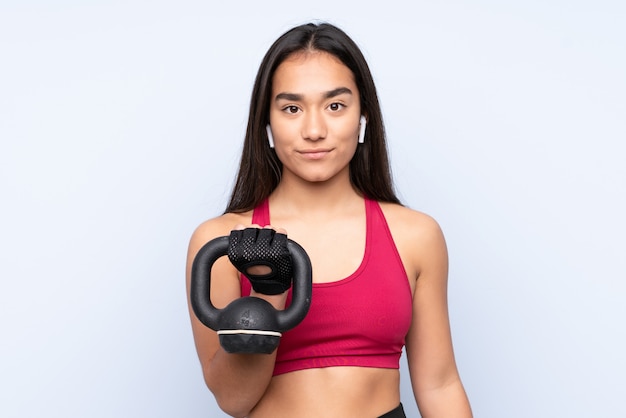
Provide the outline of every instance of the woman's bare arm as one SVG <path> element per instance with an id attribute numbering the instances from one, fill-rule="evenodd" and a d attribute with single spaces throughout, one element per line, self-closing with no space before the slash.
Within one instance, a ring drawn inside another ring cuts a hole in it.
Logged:
<path id="1" fill-rule="evenodd" d="M 447 304 L 448 256 L 444 237 L 439 226 L 432 218 L 422 215 L 419 220 L 418 235 L 416 239 L 415 252 L 418 262 L 418 273 L 413 300 L 413 323 L 408 335 L 406 345 L 413 389 L 418 406 L 423 417 L 448 417 L 463 418 L 472 416 L 471 408 L 459 375 L 454 357 Z"/>
<path id="2" fill-rule="evenodd" d="M 413 292 L 413 316 L 412 325 L 406 338 L 406 349 L 414 396 L 423 417 L 447 417 L 464 418 L 472 416 L 470 405 L 458 373 L 454 356 L 449 322 L 447 301 L 448 255 L 444 236 L 437 222 L 427 215 L 401 206 L 385 204 L 383 208 L 395 241 L 406 269 Z"/>
<path id="3" fill-rule="evenodd" d="M 204 378 L 207 385 L 214 395 L 219 406 L 227 413 L 235 417 L 245 417 L 262 397 L 272 377 L 276 354 L 229 354 L 221 346 L 216 332 L 208 328 L 199 321 L 189 304 L 189 310 L 196 349 L 201 363 Z M 235 299 L 241 297 L 239 274 L 225 256 L 216 261 L 211 272 L 211 301 L 216 308 L 222 309 Z M 190 241 L 187 260 L 187 293 L 189 297 L 191 267 L 195 256 L 201 247 L 211 239 L 229 234 L 234 225 L 241 222 L 240 215 L 226 215 L 206 222 L 197 228 Z M 255 296 L 266 299 L 278 309 L 284 309 L 286 295 L 268 296 L 257 294 Z"/>

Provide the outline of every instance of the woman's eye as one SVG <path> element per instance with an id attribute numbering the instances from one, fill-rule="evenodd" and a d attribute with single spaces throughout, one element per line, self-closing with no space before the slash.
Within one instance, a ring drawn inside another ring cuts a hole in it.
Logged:
<path id="1" fill-rule="evenodd" d="M 284 111 L 290 114 L 294 114 L 298 112 L 299 110 L 300 109 L 296 106 L 286 106 L 288 107 L 284 108 Z"/>
<path id="2" fill-rule="evenodd" d="M 344 106 L 340 103 L 332 103 L 329 105 L 329 109 L 332 111 L 337 111 L 341 110 Z"/>

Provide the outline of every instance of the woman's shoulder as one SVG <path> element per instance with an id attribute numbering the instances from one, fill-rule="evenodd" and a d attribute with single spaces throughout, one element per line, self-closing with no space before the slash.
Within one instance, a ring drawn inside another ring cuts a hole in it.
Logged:
<path id="1" fill-rule="evenodd" d="M 198 225 L 192 234 L 191 241 L 192 245 L 201 245 L 217 237 L 229 235 L 232 230 L 238 225 L 248 225 L 251 223 L 252 211 L 239 213 L 227 213 L 207 220 Z"/>
<path id="2" fill-rule="evenodd" d="M 436 235 L 441 234 L 441 229 L 439 223 L 430 215 L 420 211 L 395 203 L 379 202 L 381 209 L 392 232 L 403 232 L 409 235 L 413 235 L 417 237 L 425 237 L 432 234 Z"/>
<path id="3" fill-rule="evenodd" d="M 431 216 L 425 213 L 393 203 L 379 203 L 394 241 L 405 266 L 408 276 L 416 279 L 424 271 L 431 269 L 433 265 L 444 265 L 447 261 L 447 250 L 444 235 L 437 221 Z"/>

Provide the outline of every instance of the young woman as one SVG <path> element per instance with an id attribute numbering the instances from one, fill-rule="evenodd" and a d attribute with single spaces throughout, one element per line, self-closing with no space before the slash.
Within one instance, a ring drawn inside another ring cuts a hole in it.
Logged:
<path id="1" fill-rule="evenodd" d="M 216 333 L 201 324 L 190 309 L 195 342 L 206 383 L 222 409 L 231 416 L 256 418 L 305 417 L 401 417 L 399 360 L 405 344 L 415 399 L 423 417 L 471 417 L 470 407 L 455 364 L 447 310 L 447 250 L 441 230 L 431 217 L 401 205 L 394 192 L 388 162 L 383 121 L 373 80 L 363 55 L 353 41 L 341 30 L 329 24 L 306 24 L 288 31 L 273 44 L 262 61 L 254 86 L 245 141 L 237 181 L 225 214 L 200 225 L 191 238 L 188 256 L 188 283 L 193 258 L 207 241 L 245 227 L 273 228 L 301 245 L 309 255 L 313 270 L 313 289 L 311 309 L 302 323 L 283 334 L 279 347 L 271 354 L 228 354 L 220 345 Z M 238 297 L 252 295 L 266 300 L 279 310 L 286 307 L 291 292 L 270 296 L 255 292 L 225 256 L 214 264 L 211 275 L 211 300 L 220 309 Z"/>

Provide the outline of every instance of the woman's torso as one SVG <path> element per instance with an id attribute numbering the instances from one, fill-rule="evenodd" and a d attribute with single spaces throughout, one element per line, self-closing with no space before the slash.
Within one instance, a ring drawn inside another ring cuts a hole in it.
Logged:
<path id="1" fill-rule="evenodd" d="M 376 417 L 396 407 L 400 403 L 399 386 L 399 372 L 397 368 L 339 366 L 318 368 L 306 368 L 274 376 L 266 393 L 250 415 L 251 418 L 280 417 L 283 411 L 290 411 L 283 416 L 313 417 L 351 417 Z M 302 245 L 311 258 L 314 274 L 314 284 L 328 286 L 352 276 L 361 268 L 367 251 L 366 245 L 368 231 L 365 207 L 361 199 L 361 207 L 355 206 L 353 212 L 347 211 L 343 217 L 333 217 L 331 222 L 321 220 L 317 222 L 306 217 L 295 219 L 291 216 L 281 216 L 280 210 L 273 211 L 270 224 L 287 229 L 289 237 Z M 414 280 L 406 277 L 415 277 L 409 262 L 404 264 L 406 252 L 398 248 L 402 261 L 398 260 L 401 268 L 407 270 L 403 278 L 409 285 L 402 288 L 410 297 L 415 285 Z M 392 217 L 389 228 L 394 237 L 402 232 L 392 229 L 397 211 L 406 210 L 397 205 L 385 205 L 384 218 Z M 381 238 L 371 236 L 369 240 Z M 384 298 L 383 294 L 377 296 Z"/>

